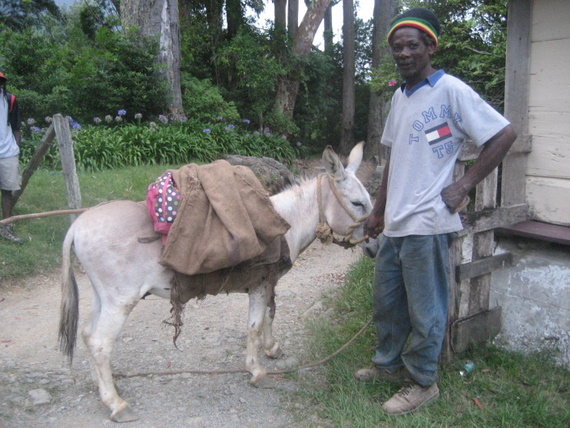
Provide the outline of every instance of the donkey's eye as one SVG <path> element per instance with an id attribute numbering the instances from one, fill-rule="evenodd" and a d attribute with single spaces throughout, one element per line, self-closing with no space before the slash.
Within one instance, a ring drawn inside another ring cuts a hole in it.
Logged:
<path id="1" fill-rule="evenodd" d="M 360 208 L 364 208 L 364 204 L 358 201 L 352 201 L 353 206 Z"/>

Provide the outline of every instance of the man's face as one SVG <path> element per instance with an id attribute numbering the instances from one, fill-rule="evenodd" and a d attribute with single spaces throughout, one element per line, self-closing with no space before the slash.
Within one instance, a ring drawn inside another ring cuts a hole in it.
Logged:
<path id="1" fill-rule="evenodd" d="M 426 78 L 434 71 L 431 65 L 431 55 L 436 52 L 434 44 L 426 45 L 424 41 L 421 37 L 422 33 L 419 29 L 411 27 L 403 27 L 396 30 L 392 36 L 390 42 L 391 51 L 402 76 L 406 81 L 407 87 L 412 87 Z"/>

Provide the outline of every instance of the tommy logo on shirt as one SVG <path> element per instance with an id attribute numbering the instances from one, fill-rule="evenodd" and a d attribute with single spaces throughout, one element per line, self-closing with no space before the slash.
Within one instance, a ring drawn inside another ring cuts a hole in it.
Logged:
<path id="1" fill-rule="evenodd" d="M 450 128 L 447 122 L 445 122 L 437 126 L 429 129 L 425 131 L 426 138 L 430 146 L 452 137 L 452 133 Z"/>

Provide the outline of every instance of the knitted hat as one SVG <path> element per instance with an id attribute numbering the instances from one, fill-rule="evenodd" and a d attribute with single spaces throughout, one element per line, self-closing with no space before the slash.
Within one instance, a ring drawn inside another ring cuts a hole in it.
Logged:
<path id="1" fill-rule="evenodd" d="M 0 71 L 0 79 L 8 80 L 7 79 L 7 78 L 1 70 Z"/>
<path id="2" fill-rule="evenodd" d="M 390 38 L 397 29 L 404 27 L 413 27 L 428 34 L 434 41 L 436 48 L 438 44 L 438 39 L 441 29 L 441 27 L 438 19 L 434 13 L 424 8 L 413 8 L 406 11 L 396 17 L 392 22 L 390 30 L 388 33 L 387 39 L 389 40 Z"/>

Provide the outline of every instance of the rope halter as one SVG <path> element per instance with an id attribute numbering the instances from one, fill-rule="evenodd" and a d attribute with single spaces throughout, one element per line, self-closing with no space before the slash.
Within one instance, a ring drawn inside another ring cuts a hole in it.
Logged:
<path id="1" fill-rule="evenodd" d="M 345 248 L 350 248 L 366 240 L 366 236 L 356 239 L 353 238 L 354 230 L 360 226 L 368 217 L 358 217 L 348 208 L 334 184 L 333 178 L 327 174 L 319 174 L 317 182 L 317 193 L 319 213 L 319 223 L 316 229 L 316 234 L 322 243 L 327 244 L 334 243 Z M 331 227 L 327 222 L 324 216 L 322 202 L 322 178 L 324 175 L 328 175 L 329 184 L 337 200 L 341 206 L 354 222 L 353 224 L 349 226 L 349 233 L 339 238 L 335 237 Z"/>

